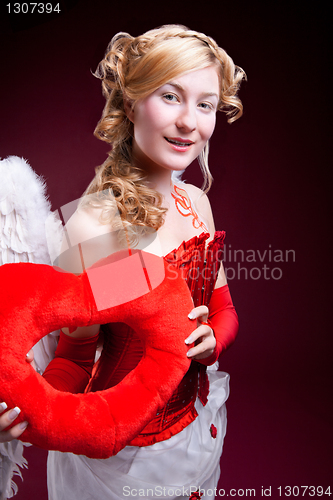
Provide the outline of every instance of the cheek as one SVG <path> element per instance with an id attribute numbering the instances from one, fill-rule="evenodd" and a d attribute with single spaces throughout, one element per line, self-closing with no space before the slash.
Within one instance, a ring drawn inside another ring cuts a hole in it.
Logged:
<path id="1" fill-rule="evenodd" d="M 156 107 L 147 105 L 141 108 L 138 113 L 134 122 L 134 135 L 137 140 L 143 141 L 148 139 L 155 133 L 159 132 L 162 128 L 163 122 L 161 115 Z"/>
<path id="2" fill-rule="evenodd" d="M 205 131 L 206 139 L 209 140 L 213 133 L 215 129 L 216 120 L 216 116 L 214 113 L 214 116 L 209 119 L 206 124 Z"/>
<path id="3" fill-rule="evenodd" d="M 216 114 L 214 113 L 215 114 L 203 115 L 205 116 L 200 115 L 200 121 L 198 121 L 199 125 L 199 132 L 202 140 L 206 142 L 209 140 L 213 133 L 215 128 L 216 120 Z"/>

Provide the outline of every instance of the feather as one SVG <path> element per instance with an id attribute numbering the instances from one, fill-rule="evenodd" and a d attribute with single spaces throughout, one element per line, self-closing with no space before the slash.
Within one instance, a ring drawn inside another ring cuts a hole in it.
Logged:
<path id="1" fill-rule="evenodd" d="M 0 226 L 1 230 L 0 237 L 0 265 L 10 262 L 34 262 L 51 264 L 45 226 L 46 221 L 55 217 L 51 214 L 50 205 L 45 193 L 46 189 L 45 181 L 35 173 L 24 159 L 14 156 L 10 156 L 0 162 Z"/>
<path id="2" fill-rule="evenodd" d="M 50 264 L 54 261 L 55 256 L 59 255 L 62 237 L 62 224 L 56 213 L 51 211 L 50 204 L 46 196 L 46 188 L 45 181 L 35 173 L 25 160 L 16 156 L 11 156 L 0 161 L 0 265 L 8 263 L 28 262 Z M 19 441 L 15 440 L 8 443 L 0 443 L 0 500 L 10 498 L 17 493 L 17 486 L 12 479 L 15 474 L 21 477 L 20 468 L 28 466 L 23 456 L 23 444 Z M 38 371 L 43 371 L 48 363 L 53 358 L 56 347 L 58 332 L 53 332 L 41 340 L 34 348 L 34 358 Z"/>
<path id="3" fill-rule="evenodd" d="M 9 443 L 0 443 L 0 500 L 6 500 L 7 498 L 11 498 L 18 492 L 18 487 L 11 478 L 16 475 L 22 479 L 20 468 L 27 467 L 27 462 L 23 455 L 23 444 L 19 441 L 15 440 Z"/>

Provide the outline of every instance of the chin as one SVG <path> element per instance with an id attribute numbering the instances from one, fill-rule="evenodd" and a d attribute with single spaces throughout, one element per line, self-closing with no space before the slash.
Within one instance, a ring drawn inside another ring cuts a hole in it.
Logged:
<path id="1" fill-rule="evenodd" d="M 189 165 L 195 160 L 195 158 L 191 158 L 189 159 L 182 159 L 182 161 L 174 161 L 170 161 L 166 166 L 165 164 L 166 168 L 167 168 L 174 171 L 182 171 L 186 170 Z"/>

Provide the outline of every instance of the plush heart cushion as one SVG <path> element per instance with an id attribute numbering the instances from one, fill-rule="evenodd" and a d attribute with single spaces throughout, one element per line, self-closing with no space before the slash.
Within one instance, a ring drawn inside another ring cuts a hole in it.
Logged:
<path id="1" fill-rule="evenodd" d="M 134 438 L 152 418 L 158 409 L 166 403 L 188 369 L 190 362 L 186 356 L 187 348 L 183 340 L 193 331 L 193 325 L 187 316 L 193 305 L 187 285 L 175 269 L 158 257 L 142 252 L 141 261 L 145 261 L 147 269 L 164 267 L 164 279 L 145 293 L 131 301 L 102 309 L 96 305 L 95 297 L 99 294 L 92 289 L 93 276 L 89 270 L 78 276 L 46 265 L 29 263 L 7 264 L 0 267 L 0 398 L 10 406 L 18 406 L 22 409 L 19 419 L 30 422 L 21 439 L 43 448 L 85 455 L 92 458 L 106 458 L 115 454 Z M 135 329 L 142 339 L 145 353 L 138 366 L 115 387 L 101 392 L 82 394 L 74 394 L 58 391 L 49 385 L 25 360 L 26 354 L 35 343 L 50 332 L 65 326 L 71 328 L 122 321 Z M 117 283 L 110 282 L 107 292 L 111 296 L 117 293 Z M 129 290 L 135 281 L 134 275 L 128 284 Z"/>

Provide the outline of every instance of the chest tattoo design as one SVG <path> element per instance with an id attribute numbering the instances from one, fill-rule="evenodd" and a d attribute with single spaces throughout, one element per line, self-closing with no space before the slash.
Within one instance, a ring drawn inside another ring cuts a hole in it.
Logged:
<path id="1" fill-rule="evenodd" d="M 189 197 L 186 191 L 174 185 L 174 192 L 171 192 L 172 197 L 174 198 L 176 207 L 179 213 L 184 217 L 192 217 L 192 223 L 193 227 L 197 229 L 201 228 L 208 233 L 208 230 L 203 222 L 199 220 L 199 216 L 193 208 Z"/>

